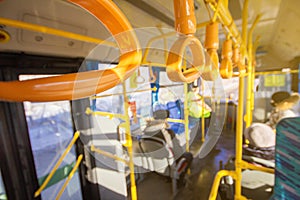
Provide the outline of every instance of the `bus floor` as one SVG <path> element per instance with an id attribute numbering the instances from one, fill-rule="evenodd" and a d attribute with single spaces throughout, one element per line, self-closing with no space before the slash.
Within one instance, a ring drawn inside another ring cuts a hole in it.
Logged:
<path id="1" fill-rule="evenodd" d="M 225 164 L 230 158 L 235 155 L 235 132 L 228 130 L 223 130 L 223 131 L 216 146 L 204 159 L 194 158 L 192 165 L 190 169 L 190 174 L 186 186 L 180 189 L 179 190 L 176 195 L 172 195 L 171 181 L 167 178 L 152 172 L 145 174 L 143 180 L 139 182 L 137 186 L 138 196 L 138 200 L 159 200 L 163 199 L 186 200 L 208 200 L 210 192 L 213 182 L 215 175 L 220 168 L 220 160 Z M 271 195 L 271 192 L 267 191 L 268 186 L 264 186 L 252 190 L 250 189 L 242 188 L 242 192 L 248 199 L 259 200 L 269 199 Z M 200 137 L 196 137 L 196 139 L 192 144 L 190 149 L 192 153 L 201 146 L 201 142 Z"/>

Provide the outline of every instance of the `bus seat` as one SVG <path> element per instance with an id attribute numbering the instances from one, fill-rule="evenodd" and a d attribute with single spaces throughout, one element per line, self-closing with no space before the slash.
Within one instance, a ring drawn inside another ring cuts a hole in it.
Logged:
<path id="1" fill-rule="evenodd" d="M 147 159 L 148 163 L 147 162 L 149 171 L 154 171 L 164 175 L 169 176 L 170 174 L 169 168 L 174 162 L 174 157 L 172 153 L 171 149 L 168 148 L 166 144 L 162 139 L 154 137 L 145 137 L 140 140 L 140 144 L 141 150 L 142 150 L 144 155 Z"/>
<path id="2" fill-rule="evenodd" d="M 290 118 L 285 118 L 279 121 L 276 127 L 276 136 L 275 159 L 275 180 L 274 193 L 270 199 L 300 199 L 300 191 L 299 189 L 300 185 L 299 181 L 300 177 L 299 169 L 300 161 L 300 117 L 294 117 Z"/>

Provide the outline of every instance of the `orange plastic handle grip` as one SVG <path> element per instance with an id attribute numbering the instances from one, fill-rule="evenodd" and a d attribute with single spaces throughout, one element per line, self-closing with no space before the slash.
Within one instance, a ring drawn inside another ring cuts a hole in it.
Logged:
<path id="1" fill-rule="evenodd" d="M 171 80 L 175 82 L 185 82 L 190 83 L 199 78 L 201 74 L 204 70 L 205 62 L 205 58 L 202 45 L 201 44 L 199 40 L 193 36 L 182 36 L 182 37 L 175 41 L 175 42 L 172 46 L 168 55 L 166 72 L 170 80 Z M 182 68 L 182 60 L 184 57 L 185 50 L 188 46 L 189 47 L 191 51 L 192 57 L 193 55 L 192 67 L 184 72 Z"/>
<path id="2" fill-rule="evenodd" d="M 220 67 L 220 74 L 222 78 L 227 79 L 228 79 L 232 78 L 233 72 L 232 61 L 230 59 L 226 58 L 222 59 Z"/>
<path id="3" fill-rule="evenodd" d="M 94 94 L 102 92 L 115 86 L 130 76 L 140 64 L 142 56 L 138 40 L 129 22 L 119 9 L 112 1 L 94 0 L 84 1 L 86 0 L 71 0 L 69 1 L 85 9 L 99 20 L 111 33 L 114 37 L 120 49 L 120 63 L 113 69 L 84 72 L 69 74 L 53 77 L 22 81 L 0 82 L 0 99 L 7 101 L 36 101 L 40 102 L 45 101 L 53 101 L 78 99 L 88 97 Z"/>
<path id="4" fill-rule="evenodd" d="M 215 22 L 208 24 L 206 27 L 205 44 L 205 49 L 218 49 L 219 47 L 219 38 L 218 23 L 216 22 Z"/>
<path id="5" fill-rule="evenodd" d="M 220 67 L 220 73 L 222 78 L 226 78 L 227 79 L 231 78 L 233 74 L 232 57 L 233 53 L 232 52 L 232 40 L 230 39 L 228 39 L 224 41 L 222 48 L 222 59 Z"/>
<path id="6" fill-rule="evenodd" d="M 175 30 L 183 34 L 194 34 L 196 31 L 196 18 L 194 12 L 194 1 L 192 0 L 174 0 L 174 5 L 175 25 Z"/>
<path id="7" fill-rule="evenodd" d="M 205 62 L 206 60 L 204 71 L 201 76 L 204 80 L 209 81 L 213 81 L 216 79 L 217 79 L 219 72 L 219 60 L 218 56 L 217 51 L 216 49 L 208 49 L 206 54 L 205 55 Z"/>

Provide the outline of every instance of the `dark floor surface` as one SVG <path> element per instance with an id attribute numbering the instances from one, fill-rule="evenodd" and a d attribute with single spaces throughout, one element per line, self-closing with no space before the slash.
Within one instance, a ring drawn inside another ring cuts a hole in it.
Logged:
<path id="1" fill-rule="evenodd" d="M 159 200 L 163 199 L 188 200 L 208 200 L 212 184 L 213 184 L 214 177 L 220 167 L 220 161 L 226 163 L 230 157 L 234 156 L 235 152 L 235 134 L 232 130 L 227 130 L 222 133 L 216 146 L 214 150 L 207 155 L 204 159 L 194 158 L 192 165 L 190 170 L 191 172 L 188 178 L 188 182 L 185 187 L 179 190 L 175 196 L 172 194 L 171 183 L 169 179 L 155 173 L 149 173 L 144 176 L 143 180 L 139 182 L 137 186 L 138 196 L 138 200 Z M 262 187 L 254 191 L 249 189 L 243 189 L 243 194 L 249 199 L 260 200 L 269 199 L 271 194 L 270 192 L 264 192 L 267 187 Z M 194 142 L 191 147 L 191 152 L 195 151 L 201 146 L 201 142 L 198 135 L 197 141 Z"/>

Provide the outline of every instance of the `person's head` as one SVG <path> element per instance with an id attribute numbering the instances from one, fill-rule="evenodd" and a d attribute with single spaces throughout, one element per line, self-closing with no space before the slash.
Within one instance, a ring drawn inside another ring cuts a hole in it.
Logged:
<path id="1" fill-rule="evenodd" d="M 271 105 L 280 110 L 287 110 L 293 107 L 299 100 L 299 94 L 297 93 L 290 94 L 289 92 L 283 91 L 279 91 L 274 93 L 271 98 Z"/>

